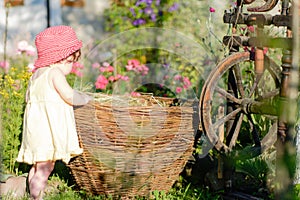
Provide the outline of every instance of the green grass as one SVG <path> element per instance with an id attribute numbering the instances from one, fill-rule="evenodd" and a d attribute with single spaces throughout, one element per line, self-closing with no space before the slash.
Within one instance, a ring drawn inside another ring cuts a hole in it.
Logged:
<path id="1" fill-rule="evenodd" d="M 73 186 L 69 186 L 67 182 L 66 182 L 56 175 L 52 175 L 48 182 L 48 186 L 45 193 L 43 200 L 115 200 L 116 198 L 111 197 L 103 195 L 99 195 L 97 196 L 88 194 L 81 190 L 79 191 L 75 190 Z M 188 185 L 185 187 L 177 188 L 173 188 L 167 193 L 163 191 L 152 191 L 151 198 L 139 197 L 132 198 L 135 200 L 143 200 L 147 199 L 160 200 L 175 200 L 180 199 L 185 200 L 197 200 L 206 199 L 215 200 L 220 199 L 219 195 L 214 194 L 209 192 L 208 189 L 204 189 L 194 188 L 190 186 L 192 185 Z M 7 195 L 2 197 L 3 200 L 28 200 L 30 199 L 28 195 L 24 197 L 20 198 L 16 198 L 9 195 Z"/>

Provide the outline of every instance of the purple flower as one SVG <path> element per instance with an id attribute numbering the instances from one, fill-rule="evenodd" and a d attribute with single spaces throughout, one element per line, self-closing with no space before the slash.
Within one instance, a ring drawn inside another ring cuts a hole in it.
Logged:
<path id="1" fill-rule="evenodd" d="M 156 4 L 154 5 L 159 6 L 160 4 L 160 0 L 156 0 Z"/>
<path id="2" fill-rule="evenodd" d="M 153 13 L 153 9 L 151 7 L 147 7 L 144 9 L 144 13 L 148 15 L 151 15 Z"/>
<path id="3" fill-rule="evenodd" d="M 148 6 L 152 4 L 152 0 L 146 0 L 146 2 Z"/>
<path id="4" fill-rule="evenodd" d="M 135 5 L 138 6 L 143 3 L 146 3 L 148 1 L 146 0 L 138 0 Z"/>
<path id="5" fill-rule="evenodd" d="M 169 63 L 165 63 L 164 62 L 163 67 L 168 69 L 170 66 L 170 64 Z"/>
<path id="6" fill-rule="evenodd" d="M 143 19 L 142 18 L 138 19 L 139 26 L 140 25 L 145 24 L 147 22 Z"/>
<path id="7" fill-rule="evenodd" d="M 135 20 L 131 23 L 135 26 L 138 26 L 138 20 Z"/>
<path id="8" fill-rule="evenodd" d="M 134 10 L 134 8 L 130 8 L 130 11 L 133 16 L 136 16 L 136 14 Z"/>
<path id="9" fill-rule="evenodd" d="M 155 22 L 156 20 L 156 14 L 154 13 L 153 12 L 150 16 L 151 21 Z"/>
<path id="10" fill-rule="evenodd" d="M 141 25 L 146 23 L 146 21 L 144 19 L 140 18 L 135 20 L 131 23 L 135 26 Z"/>
<path id="11" fill-rule="evenodd" d="M 170 12 L 172 12 L 178 9 L 179 8 L 179 4 L 178 3 L 174 3 L 168 10 Z"/>

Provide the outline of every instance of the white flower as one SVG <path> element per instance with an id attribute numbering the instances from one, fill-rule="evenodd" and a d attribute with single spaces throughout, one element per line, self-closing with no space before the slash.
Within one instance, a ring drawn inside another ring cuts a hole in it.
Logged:
<path id="1" fill-rule="evenodd" d="M 35 55 L 36 50 L 35 49 L 32 45 L 28 45 L 26 51 L 27 55 L 31 56 Z"/>
<path id="2" fill-rule="evenodd" d="M 18 49 L 16 49 L 20 52 L 22 52 L 26 51 L 28 46 L 28 42 L 24 40 L 23 40 L 19 42 L 18 45 Z"/>
<path id="3" fill-rule="evenodd" d="M 18 43 L 18 48 L 17 50 L 18 54 L 26 53 L 29 56 L 31 56 L 35 55 L 35 51 L 36 52 L 34 47 L 31 45 L 29 45 L 27 41 L 23 40 Z"/>
<path id="4" fill-rule="evenodd" d="M 28 67 L 29 71 L 28 69 L 29 72 L 33 71 L 34 67 L 34 64 L 33 63 L 29 63 L 27 67 Z"/>

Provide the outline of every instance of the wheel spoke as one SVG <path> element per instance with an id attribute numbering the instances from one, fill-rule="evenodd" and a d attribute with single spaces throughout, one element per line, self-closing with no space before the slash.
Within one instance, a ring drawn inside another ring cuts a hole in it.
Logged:
<path id="1" fill-rule="evenodd" d="M 225 125 L 223 124 L 219 126 L 218 130 L 219 134 L 218 133 L 219 139 L 219 141 L 223 143 L 224 141 Z M 223 117 L 225 113 L 225 109 L 224 104 L 223 106 L 219 106 L 218 111 L 218 117 L 217 115 L 218 119 L 219 119 Z"/>
<path id="2" fill-rule="evenodd" d="M 252 97 L 253 93 L 254 95 L 255 90 L 257 87 L 261 79 L 262 75 L 256 75 L 256 77 L 252 86 L 249 94 L 249 98 Z"/>
<path id="3" fill-rule="evenodd" d="M 237 108 L 237 109 L 228 114 L 223 117 L 219 119 L 218 120 L 217 122 L 213 124 L 213 130 L 216 130 L 221 125 L 228 121 L 234 117 L 242 110 L 241 108 Z"/>
<path id="4" fill-rule="evenodd" d="M 240 115 L 236 126 L 233 134 L 229 145 L 229 148 L 231 151 L 234 146 L 235 146 L 236 142 L 237 139 L 240 131 L 244 115 L 242 112 L 241 115 Z"/>
<path id="5" fill-rule="evenodd" d="M 219 87 L 216 87 L 216 92 L 217 92 L 224 97 L 230 100 L 235 103 L 240 104 L 241 104 L 242 100 L 235 97 L 231 94 L 229 93 L 225 90 Z"/>
<path id="6" fill-rule="evenodd" d="M 245 94 L 242 82 L 242 74 L 239 66 L 237 65 L 238 66 L 234 66 L 234 71 L 236 80 L 237 88 L 242 98 L 246 97 L 245 96 Z"/>

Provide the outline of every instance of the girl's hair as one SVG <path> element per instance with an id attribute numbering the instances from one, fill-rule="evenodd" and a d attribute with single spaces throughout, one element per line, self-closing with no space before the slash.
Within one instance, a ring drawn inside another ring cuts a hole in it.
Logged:
<path id="1" fill-rule="evenodd" d="M 77 62 L 79 59 L 81 55 L 81 50 L 80 49 L 76 51 L 69 56 L 72 56 L 73 60 L 71 61 Z"/>
<path id="2" fill-rule="evenodd" d="M 58 63 L 66 59 L 68 59 L 68 62 L 77 62 L 79 59 L 81 55 L 81 50 L 80 49 L 74 52 L 68 56 L 66 57 L 68 58 L 65 58 L 57 62 Z"/>

